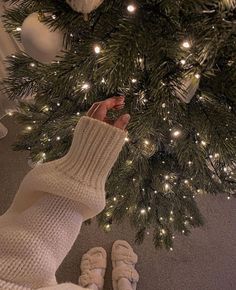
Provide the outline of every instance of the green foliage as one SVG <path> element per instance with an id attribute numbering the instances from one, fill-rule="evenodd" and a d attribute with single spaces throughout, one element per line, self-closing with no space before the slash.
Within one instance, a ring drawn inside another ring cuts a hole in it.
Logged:
<path id="1" fill-rule="evenodd" d="M 235 31 L 236 11 L 226 8 L 222 1 L 180 0 L 136 0 L 137 11 L 132 14 L 128 13 L 126 1 L 116 0 L 107 0 L 95 11 L 90 16 L 89 21 L 84 21 L 83 15 L 75 12 L 63 0 L 39 1 L 33 0 L 19 1 L 6 1 L 20 5 L 8 10 L 4 18 L 6 29 L 19 37 L 15 27 L 19 27 L 27 15 L 36 11 L 49 13 L 44 21 L 51 27 L 63 29 L 65 36 L 65 43 L 67 47 L 64 57 L 50 65 L 41 65 L 23 53 L 9 58 L 9 77 L 4 81 L 10 98 L 20 100 L 21 110 L 17 115 L 20 122 L 26 126 L 15 146 L 15 150 L 29 150 L 32 159 L 48 161 L 61 157 L 68 151 L 72 137 L 74 127 L 80 116 L 86 112 L 93 102 L 105 99 L 111 95 L 126 94 L 126 109 L 132 117 L 129 129 L 129 139 L 107 182 L 107 207 L 97 220 L 107 231 L 114 222 L 120 222 L 128 217 L 136 232 L 136 241 L 142 243 L 148 230 L 153 232 L 153 242 L 156 247 L 165 247 L 171 250 L 173 243 L 173 233 L 178 232 L 189 235 L 191 228 L 203 225 L 203 219 L 197 206 L 196 199 L 197 195 L 224 193 L 232 196 L 235 188 L 236 118 L 236 66 Z M 200 85 L 196 94 L 189 104 L 183 103 L 178 97 L 177 91 L 182 91 L 182 80 L 188 75 L 197 73 L 201 75 Z M 30 103 L 23 100 L 30 95 L 35 95 L 35 101 Z M 101 46 L 101 54 L 95 54 L 94 48 L 95 43 Z M 190 49 L 183 48 L 182 43 L 187 40 L 191 45 Z M 83 88 L 84 82 L 90 85 L 89 91 Z M 173 134 L 177 131 L 181 132 L 178 138 Z"/>

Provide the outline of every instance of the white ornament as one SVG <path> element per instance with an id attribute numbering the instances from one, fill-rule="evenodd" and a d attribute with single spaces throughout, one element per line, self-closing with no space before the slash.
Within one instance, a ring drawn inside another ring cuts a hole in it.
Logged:
<path id="1" fill-rule="evenodd" d="M 188 76 L 182 80 L 181 88 L 176 88 L 176 96 L 184 102 L 186 103 L 190 103 L 190 102 L 196 93 L 199 87 L 200 79 L 198 76 L 199 75 L 190 75 L 192 76 Z"/>
<path id="2" fill-rule="evenodd" d="M 71 8 L 77 12 L 80 12 L 84 14 L 88 14 L 92 11 L 94 10 L 101 5 L 104 0 L 66 0 L 66 1 L 71 7 Z"/>
<path id="3" fill-rule="evenodd" d="M 63 47 L 63 34 L 60 30 L 53 31 L 45 24 L 40 21 L 40 17 L 38 13 L 33 13 L 26 18 L 23 23 L 21 33 L 21 39 L 26 53 L 33 58 L 38 61 L 42 63 L 48 64 L 55 60 L 56 56 L 59 55 Z"/>

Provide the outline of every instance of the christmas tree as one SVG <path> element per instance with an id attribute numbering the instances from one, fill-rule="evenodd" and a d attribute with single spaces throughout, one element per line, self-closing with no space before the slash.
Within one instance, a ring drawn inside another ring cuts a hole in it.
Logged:
<path id="1" fill-rule="evenodd" d="M 7 2 L 14 5 L 7 10 L 4 19 L 6 29 L 22 41 L 28 54 L 22 52 L 8 58 L 9 74 L 4 83 L 10 98 L 19 100 L 21 111 L 15 115 L 25 128 L 15 145 L 15 150 L 29 150 L 31 158 L 36 162 L 45 162 L 59 158 L 65 155 L 69 148 L 73 134 L 73 130 L 80 117 L 84 115 L 93 102 L 97 102 L 114 95 L 126 95 L 126 108 L 120 113 L 129 112 L 131 117 L 127 142 L 107 182 L 107 207 L 98 218 L 99 223 L 106 231 L 110 231 L 114 222 L 120 222 L 128 217 L 136 232 L 136 242 L 142 242 L 150 230 L 153 234 L 153 242 L 156 247 L 165 247 L 171 251 L 175 232 L 188 235 L 192 227 L 197 227 L 203 224 L 203 218 L 197 206 L 196 199 L 197 195 L 226 193 L 229 199 L 234 193 L 236 178 L 235 174 L 236 148 L 236 47 L 236 9 L 235 1 L 223 0 L 145 0 L 88 0 L 75 1 L 53 0 L 12 0 Z M 25 20 L 35 12 L 38 22 L 51 32 L 44 38 L 50 38 L 50 33 L 61 33 L 63 37 L 63 54 L 49 62 L 45 61 L 49 48 L 44 46 L 44 52 L 34 57 L 38 47 L 32 48 L 32 39 L 37 32 L 27 36 Z M 34 96 L 34 102 L 24 101 L 26 96 Z M 118 112 L 111 112 L 111 118 L 115 118 Z"/>

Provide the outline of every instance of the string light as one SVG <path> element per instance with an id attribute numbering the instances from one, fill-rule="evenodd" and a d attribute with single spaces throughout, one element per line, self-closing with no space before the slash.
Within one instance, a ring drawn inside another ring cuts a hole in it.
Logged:
<path id="1" fill-rule="evenodd" d="M 127 165 L 130 165 L 134 162 L 132 160 L 128 160 L 126 161 Z"/>
<path id="2" fill-rule="evenodd" d="M 165 235 L 166 233 L 165 229 L 162 229 L 161 231 L 161 235 Z"/>
<path id="3" fill-rule="evenodd" d="M 134 13 L 136 9 L 135 5 L 131 4 L 127 6 L 127 8 L 128 12 L 133 13 Z"/>
<path id="4" fill-rule="evenodd" d="M 30 62 L 30 67 L 35 67 L 36 65 L 36 64 L 32 62 L 31 64 Z"/>
<path id="5" fill-rule="evenodd" d="M 115 201 L 117 201 L 117 198 L 115 197 L 112 199 Z"/>
<path id="6" fill-rule="evenodd" d="M 47 106 L 45 106 L 41 109 L 45 112 L 48 112 L 49 111 L 49 107 Z"/>
<path id="7" fill-rule="evenodd" d="M 183 65 L 187 64 L 186 63 L 186 60 L 182 59 L 181 61 L 180 59 L 180 63 Z"/>
<path id="8" fill-rule="evenodd" d="M 144 143 L 145 145 L 149 145 L 150 143 L 150 141 L 146 139 L 145 138 Z"/>
<path id="9" fill-rule="evenodd" d="M 146 214 L 146 210 L 145 209 L 141 209 L 140 212 L 142 215 Z"/>
<path id="10" fill-rule="evenodd" d="M 30 130 L 31 132 L 32 128 L 31 126 L 27 126 L 26 128 L 29 132 Z"/>
<path id="11" fill-rule="evenodd" d="M 61 138 L 62 137 L 58 136 L 56 138 L 57 141 L 61 140 Z"/>
<path id="12" fill-rule="evenodd" d="M 168 191 L 170 188 L 170 184 L 166 183 L 165 183 L 164 187 L 165 191 Z"/>
<path id="13" fill-rule="evenodd" d="M 62 105 L 58 102 L 57 105 L 58 106 Z"/>
<path id="14" fill-rule="evenodd" d="M 201 143 L 204 147 L 205 146 L 208 144 L 204 141 L 201 141 Z"/>
<path id="15" fill-rule="evenodd" d="M 56 19 L 56 15 L 52 15 L 52 19 L 55 20 Z"/>
<path id="16" fill-rule="evenodd" d="M 22 30 L 21 27 L 17 27 L 15 30 L 15 31 L 20 32 Z"/>
<path id="17" fill-rule="evenodd" d="M 201 77 L 199 73 L 195 74 L 195 76 L 197 79 L 201 79 L 199 78 Z"/>
<path id="18" fill-rule="evenodd" d="M 8 112 L 9 117 L 10 116 L 13 116 L 13 112 Z"/>
<path id="19" fill-rule="evenodd" d="M 99 45 L 95 45 L 94 47 L 94 51 L 97 55 L 98 54 L 101 52 L 101 47 Z"/>
<path id="20" fill-rule="evenodd" d="M 88 90 L 90 87 L 91 86 L 87 83 L 84 83 L 82 86 L 83 91 L 84 90 Z"/>
<path id="21" fill-rule="evenodd" d="M 136 83 L 137 81 L 137 79 L 132 79 L 131 81 L 132 83 Z"/>
<path id="22" fill-rule="evenodd" d="M 179 130 L 175 130 L 175 132 L 174 130 L 172 134 L 174 138 L 177 138 L 181 136 L 181 131 Z"/>
<path id="23" fill-rule="evenodd" d="M 171 246 L 170 251 L 173 251 L 173 248 Z"/>
<path id="24" fill-rule="evenodd" d="M 184 180 L 184 183 L 187 184 L 190 182 L 188 180 Z"/>
<path id="25" fill-rule="evenodd" d="M 125 137 L 125 142 L 129 142 L 131 140 L 127 137 Z"/>
<path id="26" fill-rule="evenodd" d="M 229 196 L 226 198 L 229 200 L 232 198 Z"/>
<path id="27" fill-rule="evenodd" d="M 190 48 L 191 46 L 189 42 L 190 41 L 184 41 L 182 44 L 183 47 L 186 48 Z"/>

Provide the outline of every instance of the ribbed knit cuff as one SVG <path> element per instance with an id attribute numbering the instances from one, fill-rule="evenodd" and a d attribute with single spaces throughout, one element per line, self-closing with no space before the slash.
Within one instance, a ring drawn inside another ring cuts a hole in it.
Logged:
<path id="1" fill-rule="evenodd" d="M 22 183 L 10 209 L 11 212 L 20 212 L 35 202 L 42 194 L 38 193 L 50 193 L 55 195 L 62 196 L 80 203 L 80 212 L 83 216 L 85 220 L 93 217 L 100 213 L 105 208 L 105 184 L 107 177 L 119 154 L 125 141 L 127 133 L 106 123 L 87 117 L 82 117 L 76 127 L 72 144 L 68 153 L 62 158 L 36 167 L 28 173 Z"/>
<path id="2" fill-rule="evenodd" d="M 76 128 L 72 144 L 68 154 L 63 158 L 62 158 L 58 164 L 57 169 L 74 179 L 86 182 L 87 185 L 97 189 L 104 189 L 105 181 L 121 150 L 124 144 L 127 133 L 104 122 L 88 117 L 82 117 Z"/>

